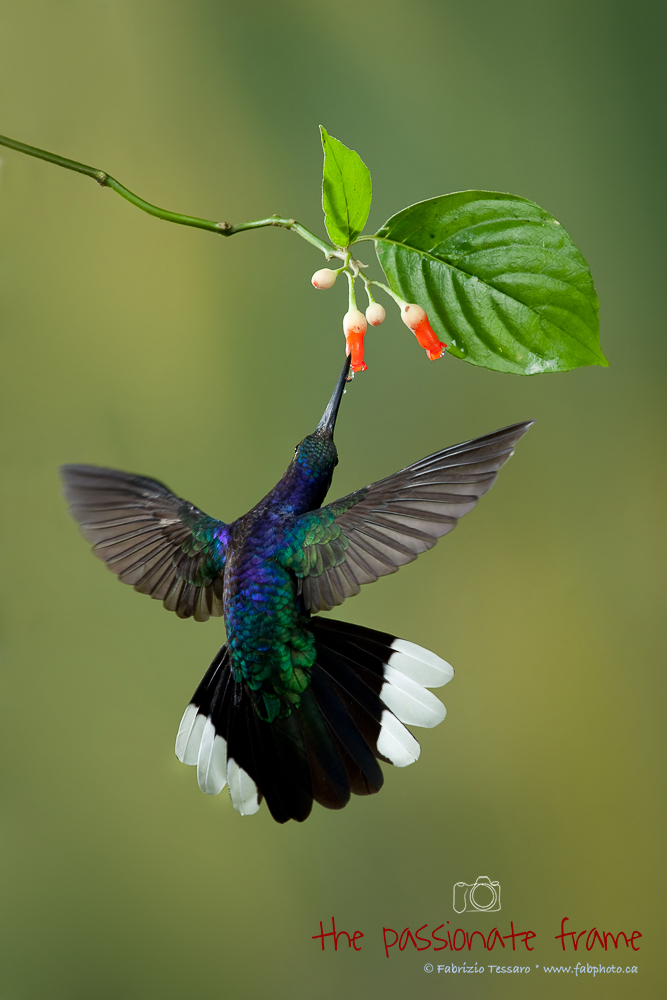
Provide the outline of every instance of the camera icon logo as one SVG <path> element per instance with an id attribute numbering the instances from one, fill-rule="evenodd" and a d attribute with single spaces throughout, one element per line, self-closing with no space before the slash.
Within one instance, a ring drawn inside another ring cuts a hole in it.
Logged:
<path id="1" fill-rule="evenodd" d="M 475 911 L 480 912 L 495 912 L 501 909 L 500 897 L 501 889 L 499 882 L 493 882 L 486 876 L 479 876 L 474 884 L 467 884 L 463 882 L 456 883 L 453 888 L 453 910 L 458 913 Z"/>

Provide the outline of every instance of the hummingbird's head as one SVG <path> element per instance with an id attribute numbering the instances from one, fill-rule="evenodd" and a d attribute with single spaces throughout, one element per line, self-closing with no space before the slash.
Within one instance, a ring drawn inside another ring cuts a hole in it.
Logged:
<path id="1" fill-rule="evenodd" d="M 302 440 L 296 448 L 293 463 L 311 482 L 331 474 L 338 461 L 337 452 L 333 439 L 335 423 L 350 367 L 350 358 L 347 357 L 333 393 L 321 419 L 314 432 Z"/>

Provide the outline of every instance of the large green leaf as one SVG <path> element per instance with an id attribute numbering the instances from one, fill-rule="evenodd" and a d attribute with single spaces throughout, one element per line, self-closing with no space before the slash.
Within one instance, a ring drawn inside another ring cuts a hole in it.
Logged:
<path id="1" fill-rule="evenodd" d="M 367 220 L 371 203 L 371 178 L 369 170 L 355 151 L 351 150 L 326 132 L 324 128 L 320 126 L 324 158 L 322 193 L 322 201 L 327 231 L 332 242 L 337 246 L 345 248 L 360 235 Z"/>
<path id="2" fill-rule="evenodd" d="M 499 371 L 525 375 L 572 369 L 583 365 L 607 365 L 599 345 L 598 302 L 588 264 L 562 226 L 535 203 L 506 193 L 467 190 L 419 202 L 394 216 L 376 233 L 376 252 L 393 291 L 426 309 L 435 332 L 447 343 L 449 352 L 471 363 Z"/>

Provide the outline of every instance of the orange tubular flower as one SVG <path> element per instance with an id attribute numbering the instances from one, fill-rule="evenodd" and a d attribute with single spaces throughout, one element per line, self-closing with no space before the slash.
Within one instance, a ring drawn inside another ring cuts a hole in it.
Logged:
<path id="1" fill-rule="evenodd" d="M 364 338 L 367 327 L 366 317 L 357 309 L 351 309 L 344 315 L 343 327 L 346 339 L 346 354 L 351 356 L 351 368 L 353 373 L 366 370 L 367 366 L 364 362 Z"/>
<path id="2" fill-rule="evenodd" d="M 406 326 L 414 333 L 421 347 L 426 350 L 429 360 L 435 360 L 441 357 L 444 353 L 447 345 L 441 342 L 431 327 L 425 310 L 417 304 L 405 304 L 401 310 L 401 317 Z"/>

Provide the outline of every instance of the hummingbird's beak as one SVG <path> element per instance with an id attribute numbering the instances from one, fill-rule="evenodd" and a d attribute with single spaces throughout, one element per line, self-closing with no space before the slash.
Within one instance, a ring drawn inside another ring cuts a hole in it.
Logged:
<path id="1" fill-rule="evenodd" d="M 350 367 L 351 358 L 347 356 L 344 365 L 331 398 L 317 427 L 314 432 L 332 439 L 338 411 L 346 383 Z"/>

